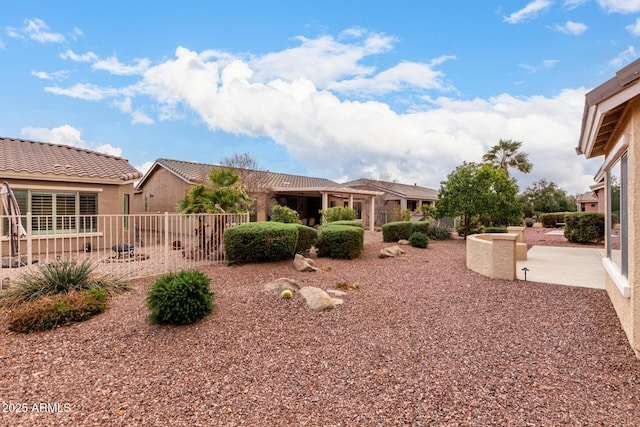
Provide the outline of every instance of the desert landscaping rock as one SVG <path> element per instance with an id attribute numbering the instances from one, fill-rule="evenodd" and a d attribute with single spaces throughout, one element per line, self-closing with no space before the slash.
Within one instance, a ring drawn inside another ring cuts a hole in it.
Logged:
<path id="1" fill-rule="evenodd" d="M 309 258 L 306 258 L 300 254 L 296 254 L 293 263 L 294 267 L 297 271 L 306 272 L 314 272 L 318 270 L 314 263 L 313 259 Z"/>
<path id="2" fill-rule="evenodd" d="M 393 258 L 406 253 L 403 249 L 396 245 L 388 247 L 387 247 L 380 250 L 379 255 L 380 258 Z"/>
<path id="3" fill-rule="evenodd" d="M 295 280 L 284 277 L 281 277 L 270 282 L 264 285 L 264 289 L 267 291 L 280 293 L 284 290 L 289 290 L 293 292 L 296 292 L 300 290 L 300 284 Z"/>
<path id="4" fill-rule="evenodd" d="M 307 286 L 300 289 L 299 293 L 305 300 L 309 308 L 315 311 L 322 311 L 331 309 L 344 302 L 340 299 L 331 297 L 328 293 L 321 289 L 316 287 Z"/>

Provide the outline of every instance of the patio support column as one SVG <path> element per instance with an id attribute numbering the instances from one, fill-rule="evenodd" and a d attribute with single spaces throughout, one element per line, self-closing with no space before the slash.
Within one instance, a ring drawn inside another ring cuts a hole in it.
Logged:
<path id="1" fill-rule="evenodd" d="M 353 209 L 353 194 L 349 194 L 348 203 L 348 207 L 352 209 Z"/>
<path id="2" fill-rule="evenodd" d="M 371 231 L 375 231 L 375 196 L 370 196 L 370 212 L 369 219 L 370 217 L 369 226 L 369 230 Z"/>
<path id="3" fill-rule="evenodd" d="M 328 204 L 329 206 L 328 199 L 328 193 L 326 192 L 321 192 L 322 198 L 322 209 L 324 210 L 328 209 Z"/>

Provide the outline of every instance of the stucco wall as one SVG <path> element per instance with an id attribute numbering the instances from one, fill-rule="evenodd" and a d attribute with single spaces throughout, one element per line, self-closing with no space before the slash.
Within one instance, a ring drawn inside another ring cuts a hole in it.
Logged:
<path id="1" fill-rule="evenodd" d="M 513 280 L 516 278 L 516 246 L 517 234 L 508 233 L 468 235 L 466 242 L 466 263 L 468 268 L 481 274 L 491 278 Z"/>

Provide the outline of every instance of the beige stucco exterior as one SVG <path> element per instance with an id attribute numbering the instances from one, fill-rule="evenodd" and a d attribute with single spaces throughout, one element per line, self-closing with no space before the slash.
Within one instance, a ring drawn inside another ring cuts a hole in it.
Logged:
<path id="1" fill-rule="evenodd" d="M 468 268 L 485 276 L 496 279 L 516 280 L 516 243 L 519 235 L 512 233 L 487 233 L 467 236 L 466 243 L 466 264 Z"/>

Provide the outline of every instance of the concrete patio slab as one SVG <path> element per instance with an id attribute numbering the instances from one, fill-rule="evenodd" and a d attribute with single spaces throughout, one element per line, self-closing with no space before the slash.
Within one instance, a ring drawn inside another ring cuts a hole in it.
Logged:
<path id="1" fill-rule="evenodd" d="M 594 248 L 559 247 L 549 246 L 532 246 L 527 253 L 528 260 L 517 262 L 516 273 L 519 280 L 525 280 L 524 267 L 529 268 L 525 278 L 529 281 L 601 289 L 605 289 L 605 274 L 602 259 L 604 255 L 604 249 Z"/>

